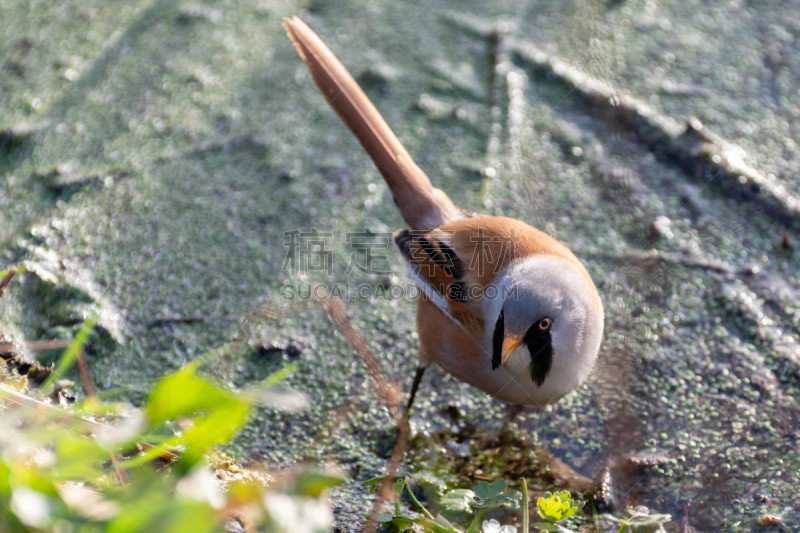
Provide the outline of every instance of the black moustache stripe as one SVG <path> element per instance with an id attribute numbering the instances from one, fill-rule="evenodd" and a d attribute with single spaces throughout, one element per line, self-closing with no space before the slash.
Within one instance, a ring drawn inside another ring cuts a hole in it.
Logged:
<path id="1" fill-rule="evenodd" d="M 494 328 L 492 341 L 493 345 L 492 364 L 492 368 L 493 370 L 500 366 L 502 358 L 502 346 L 504 338 L 504 317 L 502 309 Z"/>
<path id="2" fill-rule="evenodd" d="M 552 345 L 552 341 L 549 329 L 544 331 L 540 329 L 537 322 L 528 329 L 523 339 L 531 355 L 530 374 L 532 380 L 537 386 L 541 387 L 550 371 L 552 366 L 553 354 Z"/>

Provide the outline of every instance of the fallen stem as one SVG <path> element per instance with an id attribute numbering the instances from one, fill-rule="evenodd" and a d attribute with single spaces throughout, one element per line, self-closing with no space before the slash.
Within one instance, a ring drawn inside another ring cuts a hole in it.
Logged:
<path id="1" fill-rule="evenodd" d="M 406 493 L 413 503 L 419 510 L 424 516 L 430 520 L 436 520 L 433 516 L 419 501 L 413 493 L 406 482 L 404 489 Z"/>
<path id="2" fill-rule="evenodd" d="M 747 155 L 742 148 L 711 132 L 697 118 L 691 117 L 684 123 L 659 112 L 650 105 L 627 94 L 603 80 L 593 78 L 581 70 L 529 44 L 519 44 L 515 47 L 516 55 L 528 69 L 542 73 L 549 79 L 556 80 L 570 90 L 572 94 L 583 99 L 606 121 L 622 125 L 635 134 L 657 156 L 679 165 L 688 175 L 704 181 L 719 180 L 721 189 L 726 195 L 760 204 L 768 215 L 787 226 L 800 228 L 800 201 L 781 180 L 772 174 L 751 166 L 747 161 Z"/>
<path id="3" fill-rule="evenodd" d="M 96 389 L 93 382 L 88 364 L 83 350 L 79 350 L 76 356 L 75 363 L 85 392 L 88 398 L 97 399 Z"/>
<path id="4" fill-rule="evenodd" d="M 363 361 L 371 378 L 375 383 L 378 396 L 393 416 L 397 424 L 397 435 L 386 471 L 386 475 L 377 492 L 374 505 L 364 529 L 365 533 L 374 533 L 377 529 L 377 518 L 382 509 L 384 501 L 390 501 L 397 496 L 391 488 L 393 481 L 402 461 L 410 432 L 409 420 L 400 407 L 401 396 L 396 387 L 387 381 L 379 363 L 370 350 L 368 344 L 357 330 L 351 324 L 346 314 L 344 303 L 339 298 L 331 298 L 323 297 L 318 299 L 329 316 L 336 326 Z"/>
<path id="5" fill-rule="evenodd" d="M 25 407 L 40 411 L 50 416 L 54 419 L 83 424 L 85 433 L 92 433 L 107 432 L 115 429 L 111 426 L 96 422 L 77 415 L 69 411 L 38 400 L 24 394 L 0 385 L 0 399 Z"/>
<path id="6" fill-rule="evenodd" d="M 5 272 L 2 281 L 0 281 L 0 298 L 4 295 L 12 279 L 18 271 L 17 267 L 12 267 Z"/>
<path id="7" fill-rule="evenodd" d="M 481 520 L 486 510 L 485 508 L 480 508 L 467 529 L 466 533 L 475 533 L 476 529 L 481 522 Z"/>
<path id="8" fill-rule="evenodd" d="M 19 351 L 23 351 L 32 352 L 67 348 L 73 342 L 72 339 L 56 339 L 52 340 L 27 341 L 19 342 L 0 342 L 0 353 L 13 353 Z"/>

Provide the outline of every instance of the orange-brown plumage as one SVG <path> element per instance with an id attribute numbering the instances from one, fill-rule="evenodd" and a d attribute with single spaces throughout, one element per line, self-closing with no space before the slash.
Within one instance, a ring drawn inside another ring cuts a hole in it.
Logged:
<path id="1" fill-rule="evenodd" d="M 512 218 L 474 215 L 456 207 L 443 191 L 433 187 L 427 175 L 417 166 L 357 83 L 323 42 L 298 18 L 284 19 L 284 27 L 326 99 L 364 147 L 384 177 L 410 230 L 396 231 L 394 240 L 422 293 L 417 305 L 417 328 L 420 340 L 420 366 L 412 388 L 412 400 L 424 368 L 435 362 L 454 375 L 500 398 L 519 403 L 544 404 L 555 400 L 577 387 L 585 378 L 594 364 L 602 335 L 603 305 L 587 270 L 566 246 L 537 229 Z"/>
<path id="2" fill-rule="evenodd" d="M 284 27 L 328 102 L 358 139 L 384 177 L 407 223 L 414 229 L 429 229 L 461 216 L 461 212 L 441 190 L 434 188 L 425 173 L 418 167 L 374 106 L 345 68 L 311 29 L 298 16 L 283 21 Z"/>

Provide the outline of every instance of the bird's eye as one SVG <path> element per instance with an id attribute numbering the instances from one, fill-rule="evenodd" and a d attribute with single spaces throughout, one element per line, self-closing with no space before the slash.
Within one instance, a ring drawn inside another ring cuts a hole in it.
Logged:
<path id="1" fill-rule="evenodd" d="M 544 331 L 546 331 L 550 329 L 552 325 L 552 319 L 548 317 L 545 317 L 539 321 L 538 326 L 539 330 Z"/>

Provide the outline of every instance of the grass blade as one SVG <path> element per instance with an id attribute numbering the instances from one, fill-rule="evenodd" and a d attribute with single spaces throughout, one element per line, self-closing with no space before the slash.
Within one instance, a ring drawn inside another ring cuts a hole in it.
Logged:
<path id="1" fill-rule="evenodd" d="M 522 503 L 522 528 L 521 533 L 529 533 L 529 503 L 528 490 L 526 480 L 523 476 L 521 481 Z"/>
<path id="2" fill-rule="evenodd" d="M 41 389 L 48 395 L 52 392 L 55 383 L 74 363 L 77 356 L 87 341 L 93 329 L 99 314 L 95 312 L 84 321 L 84 322 L 73 341 L 61 356 L 57 365 L 42 385 Z"/>

